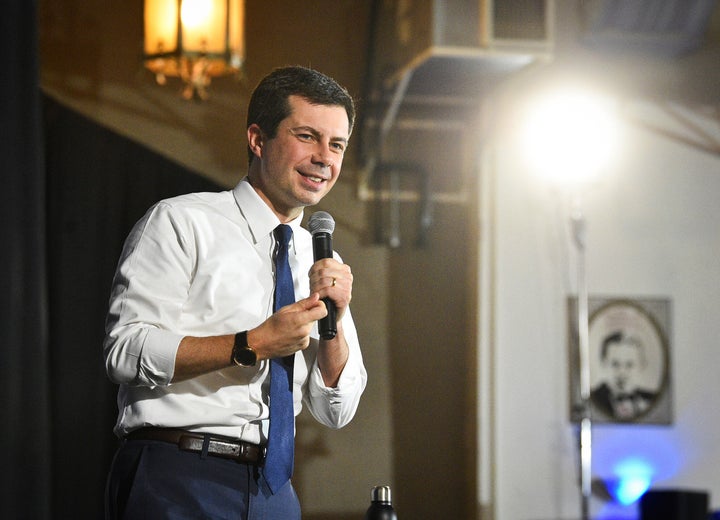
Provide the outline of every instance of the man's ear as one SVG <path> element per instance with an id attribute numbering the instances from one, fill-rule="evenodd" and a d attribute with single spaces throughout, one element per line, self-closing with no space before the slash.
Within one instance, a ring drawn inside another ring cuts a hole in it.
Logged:
<path id="1" fill-rule="evenodd" d="M 247 135 L 248 145 L 253 154 L 258 157 L 262 157 L 262 150 L 264 142 L 264 134 L 261 129 L 257 124 L 253 123 L 248 127 L 247 131 Z"/>

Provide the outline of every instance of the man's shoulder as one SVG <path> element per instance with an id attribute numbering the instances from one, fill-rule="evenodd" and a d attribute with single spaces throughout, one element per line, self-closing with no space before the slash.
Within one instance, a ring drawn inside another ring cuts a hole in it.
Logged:
<path id="1" fill-rule="evenodd" d="M 591 398 L 594 400 L 609 400 L 611 392 L 607 382 L 603 382 L 591 390 Z"/>
<path id="2" fill-rule="evenodd" d="M 217 192 L 196 192 L 178 195 L 160 200 L 150 209 L 150 213 L 161 214 L 165 214 L 172 219 L 186 217 L 195 218 L 199 215 L 206 214 L 209 216 L 213 214 L 226 214 L 231 211 L 235 204 L 232 193 L 228 191 L 221 191 Z"/>
<path id="3" fill-rule="evenodd" d="M 195 206 L 202 207 L 202 206 L 215 207 L 219 204 L 221 204 L 233 201 L 232 194 L 229 190 L 214 192 L 196 192 L 179 195 L 163 199 L 157 203 L 160 205 L 164 205 L 175 208 L 191 207 Z"/>
<path id="4" fill-rule="evenodd" d="M 219 218 L 226 217 L 233 214 L 234 200 L 230 191 L 221 192 L 196 192 L 179 195 L 160 200 L 150 207 L 142 220 L 146 223 L 141 226 L 156 225 L 160 222 L 173 222 L 177 224 L 184 222 L 189 223 L 210 220 L 215 221 Z"/>

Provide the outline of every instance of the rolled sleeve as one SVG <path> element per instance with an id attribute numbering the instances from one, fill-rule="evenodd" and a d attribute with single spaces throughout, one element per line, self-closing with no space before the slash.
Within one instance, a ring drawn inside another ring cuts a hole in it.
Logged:
<path id="1" fill-rule="evenodd" d="M 321 371 L 316 361 L 309 375 L 307 403 L 312 415 L 321 423 L 332 428 L 342 428 L 350 422 L 356 413 L 361 397 L 367 382 L 367 374 L 363 362 L 355 327 L 349 314 L 343 319 L 343 325 L 349 350 L 349 356 L 336 387 L 332 388 L 325 386 Z"/>
<path id="2" fill-rule="evenodd" d="M 137 386 L 167 386 L 173 378 L 176 353 L 183 335 L 176 333 L 177 325 L 186 297 L 190 277 L 191 261 L 186 253 L 185 240 L 168 206 L 160 204 L 149 211 L 129 235 L 114 278 L 107 321 L 104 348 L 106 370 L 112 382 Z"/>
<path id="3" fill-rule="evenodd" d="M 179 344 L 183 336 L 165 330 L 150 328 L 139 328 L 126 335 L 122 334 L 118 336 L 109 335 L 106 340 L 107 348 L 106 368 L 111 381 L 117 384 L 127 384 L 135 386 L 165 386 L 170 384 L 174 375 L 175 358 Z"/>

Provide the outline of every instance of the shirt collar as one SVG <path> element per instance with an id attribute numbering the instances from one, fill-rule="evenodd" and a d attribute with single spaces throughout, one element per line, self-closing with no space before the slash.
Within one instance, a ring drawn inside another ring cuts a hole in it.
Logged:
<path id="1" fill-rule="evenodd" d="M 281 222 L 269 206 L 262 199 L 253 188 L 246 175 L 233 189 L 233 194 L 240 210 L 247 222 L 255 244 L 264 237 L 270 235 L 273 231 Z M 293 237 L 301 224 L 303 217 L 303 211 L 299 216 L 288 223 L 293 229 Z"/>

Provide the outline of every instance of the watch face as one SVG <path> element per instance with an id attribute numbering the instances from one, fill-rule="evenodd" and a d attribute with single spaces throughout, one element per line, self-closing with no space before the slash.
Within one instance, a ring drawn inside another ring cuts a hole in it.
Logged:
<path id="1" fill-rule="evenodd" d="M 243 331 L 236 334 L 232 355 L 232 362 L 240 366 L 246 367 L 255 366 L 257 360 L 257 356 L 253 349 L 248 345 L 247 336 L 247 331 Z"/>
<path id="2" fill-rule="evenodd" d="M 247 367 L 256 365 L 257 358 L 256 354 L 252 348 L 246 346 L 246 347 L 235 348 L 233 355 L 233 361 L 238 365 Z"/>

